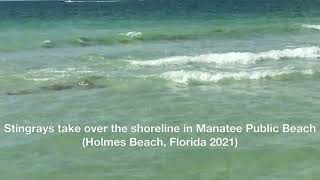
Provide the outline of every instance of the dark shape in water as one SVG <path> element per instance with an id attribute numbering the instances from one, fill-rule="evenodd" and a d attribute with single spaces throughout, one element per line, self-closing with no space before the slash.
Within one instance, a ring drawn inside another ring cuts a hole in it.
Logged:
<path id="1" fill-rule="evenodd" d="M 55 84 L 48 86 L 42 87 L 41 89 L 45 90 L 49 90 L 58 91 L 70 89 L 74 88 L 79 87 L 87 89 L 90 89 L 97 88 L 96 84 L 91 81 L 87 79 L 84 80 L 76 82 L 78 83 L 72 85 L 68 84 Z"/>
<path id="2" fill-rule="evenodd" d="M 42 87 L 41 88 L 41 89 L 46 90 L 59 91 L 73 88 L 73 86 L 69 85 L 55 84 L 53 85 Z"/>
<path id="3" fill-rule="evenodd" d="M 9 96 L 14 95 L 23 95 L 32 94 L 32 92 L 30 91 L 23 90 L 21 91 L 14 91 L 6 92 L 6 95 L 11 95 Z"/>
<path id="4" fill-rule="evenodd" d="M 71 89 L 75 88 L 90 89 L 100 88 L 104 88 L 106 86 L 98 86 L 94 83 L 91 81 L 87 79 L 83 79 L 85 80 L 79 81 L 75 84 L 71 85 L 67 84 L 55 84 L 47 86 L 41 87 L 40 90 L 34 90 L 30 91 L 28 90 L 16 91 L 6 92 L 6 95 L 20 95 L 33 94 L 37 92 L 41 92 L 41 90 L 50 91 L 59 91 Z"/>

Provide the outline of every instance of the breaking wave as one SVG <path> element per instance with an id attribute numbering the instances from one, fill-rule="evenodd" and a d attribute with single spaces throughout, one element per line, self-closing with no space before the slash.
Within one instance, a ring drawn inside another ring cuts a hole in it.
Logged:
<path id="1" fill-rule="evenodd" d="M 85 68 L 78 68 L 70 67 L 68 68 L 62 69 L 60 70 L 52 68 L 48 68 L 32 71 L 27 72 L 23 77 L 24 80 L 37 81 L 49 81 L 66 78 L 75 76 L 76 77 L 87 74 L 91 74 L 96 72 Z"/>
<path id="2" fill-rule="evenodd" d="M 306 24 L 302 25 L 303 27 L 311 29 L 315 29 L 320 30 L 320 25 L 315 25 Z"/>
<path id="3" fill-rule="evenodd" d="M 218 54 L 207 54 L 195 56 L 178 56 L 170 57 L 159 59 L 143 61 L 132 60 L 128 61 L 131 65 L 151 66 L 155 66 L 175 64 L 198 63 L 202 63 L 231 64 L 237 64 L 235 63 L 244 64 L 255 63 L 256 61 L 269 59 L 272 60 L 279 60 L 285 58 L 316 58 L 320 57 L 320 47 L 302 47 L 302 48 L 275 50 L 260 52 L 256 53 L 248 52 L 233 52 Z"/>
<path id="4" fill-rule="evenodd" d="M 138 37 L 142 36 L 142 33 L 140 32 L 132 31 L 134 32 L 121 33 L 120 35 L 129 37 L 130 38 Z"/>
<path id="5" fill-rule="evenodd" d="M 198 71 L 174 71 L 166 72 L 160 75 L 160 77 L 178 83 L 188 84 L 193 81 L 207 83 L 216 83 L 220 81 L 227 80 L 256 80 L 268 78 L 273 78 L 281 76 L 298 74 L 303 75 L 313 75 L 315 71 L 311 70 L 297 70 L 287 69 L 283 69 L 281 70 L 267 70 L 261 71 L 245 72 L 247 71 L 239 72 L 224 72 L 214 73 Z"/>

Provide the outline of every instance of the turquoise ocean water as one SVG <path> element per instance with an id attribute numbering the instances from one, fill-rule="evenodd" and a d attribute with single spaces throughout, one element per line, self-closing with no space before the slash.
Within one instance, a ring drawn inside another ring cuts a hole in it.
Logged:
<path id="1" fill-rule="evenodd" d="M 205 123 L 210 124 L 231 124 L 242 125 L 248 123 L 293 124 L 318 123 L 320 115 L 320 2 L 315 0 L 302 1 L 298 0 L 216 0 L 146 0 L 142 1 L 124 1 L 96 3 L 30 2 L 0 2 L 0 124 L 10 123 L 15 124 L 108 124 L 115 123 L 126 125 L 138 123 L 149 125 L 164 123 L 173 125 Z M 320 177 L 319 134 L 270 134 L 266 135 L 248 134 L 238 135 L 240 143 L 239 149 L 223 148 L 105 148 L 82 149 L 80 143 L 82 135 L 41 135 L 4 134 L 1 130 L 0 147 L 0 179 L 17 180 L 67 179 L 74 180 L 123 179 L 226 180 L 314 180 Z M 198 136 L 192 133 L 177 135 L 186 138 Z M 159 136 L 138 134 L 141 139 Z M 105 134 L 100 136 L 115 138 L 112 134 Z"/>

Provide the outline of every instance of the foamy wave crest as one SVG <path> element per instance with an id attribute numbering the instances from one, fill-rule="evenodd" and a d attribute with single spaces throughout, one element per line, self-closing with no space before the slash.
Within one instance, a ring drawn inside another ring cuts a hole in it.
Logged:
<path id="1" fill-rule="evenodd" d="M 320 25 L 313 25 L 306 24 L 302 25 L 303 27 L 311 29 L 315 29 L 320 30 Z"/>
<path id="2" fill-rule="evenodd" d="M 120 35 L 126 36 L 130 38 L 133 38 L 142 36 L 142 33 L 140 32 L 132 31 L 134 32 L 121 33 Z"/>
<path id="3" fill-rule="evenodd" d="M 166 72 L 160 75 L 160 77 L 169 80 L 179 83 L 188 84 L 189 82 L 196 81 L 206 83 L 215 83 L 220 81 L 229 79 L 230 80 L 255 80 L 267 78 L 271 78 L 284 75 L 297 74 L 307 75 L 311 75 L 315 72 L 312 70 L 305 70 L 301 71 L 288 69 L 284 69 L 282 70 L 267 70 L 263 71 L 243 72 L 234 72 L 236 73 L 226 72 L 214 73 L 198 71 L 174 71 Z"/>
<path id="4" fill-rule="evenodd" d="M 278 60 L 284 58 L 316 58 L 320 57 L 320 47 L 303 47 L 301 48 L 290 49 L 278 50 L 274 50 L 262 52 L 255 53 L 247 52 L 232 52 L 220 54 L 208 54 L 196 56 L 178 56 L 159 59 L 153 60 L 142 61 L 130 60 L 129 63 L 134 65 L 149 66 L 153 66 L 166 65 L 175 64 L 198 63 L 205 63 L 228 64 L 236 64 L 234 63 L 246 64 L 253 63 L 260 60 L 265 60 L 269 59 L 274 60 Z"/>
<path id="5" fill-rule="evenodd" d="M 23 77 L 24 80 L 37 81 L 50 81 L 65 78 L 73 76 L 79 76 L 85 74 L 91 74 L 96 72 L 97 71 L 92 71 L 86 68 L 78 68 L 70 67 L 68 68 L 63 69 L 59 70 L 54 68 L 48 68 L 32 71 L 27 72 Z"/>

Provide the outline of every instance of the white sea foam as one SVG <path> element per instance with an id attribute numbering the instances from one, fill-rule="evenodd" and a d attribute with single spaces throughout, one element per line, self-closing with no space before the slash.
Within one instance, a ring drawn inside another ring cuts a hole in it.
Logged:
<path id="1" fill-rule="evenodd" d="M 237 63 L 242 64 L 246 64 L 253 63 L 260 60 L 268 60 L 266 59 L 275 60 L 279 60 L 285 58 L 316 58 L 320 57 L 320 47 L 302 47 L 302 48 L 275 50 L 260 52 L 256 53 L 248 52 L 233 52 L 217 54 L 207 54 L 195 56 L 177 56 L 145 61 L 130 60 L 129 63 L 134 65 L 147 66 L 155 66 L 175 64 L 198 63 L 205 63 L 228 64 L 235 64 Z"/>
<path id="2" fill-rule="evenodd" d="M 306 24 L 301 25 L 306 28 L 313 29 L 315 29 L 320 30 L 320 25 L 316 25 Z"/>
<path id="3" fill-rule="evenodd" d="M 143 35 L 142 34 L 141 32 L 132 31 L 134 32 L 121 33 L 120 35 L 126 36 L 132 38 L 138 37 Z"/>
<path id="4" fill-rule="evenodd" d="M 46 81 L 55 80 L 55 78 L 30 78 L 24 77 L 24 80 L 35 81 Z"/>
<path id="5" fill-rule="evenodd" d="M 89 74 L 94 73 L 97 71 L 93 71 L 86 69 L 88 68 L 81 68 L 69 67 L 67 68 L 61 69 L 61 70 L 53 68 L 48 68 L 37 70 L 30 71 L 25 74 L 23 78 L 26 80 L 37 81 L 50 81 L 65 78 L 73 76 L 78 76 L 84 74 Z"/>
<path id="6" fill-rule="evenodd" d="M 301 70 L 301 71 L 290 69 L 284 69 L 280 70 L 273 70 L 257 71 L 247 72 L 249 71 L 236 72 L 232 73 L 230 72 L 224 72 L 214 73 L 198 71 L 172 71 L 166 72 L 160 75 L 160 77 L 169 80 L 179 83 L 187 84 L 191 81 L 195 81 L 207 83 L 215 83 L 220 81 L 229 79 L 236 80 L 255 80 L 267 78 L 271 78 L 284 75 L 288 75 L 296 73 L 306 75 L 311 75 L 315 72 L 312 70 Z"/>

